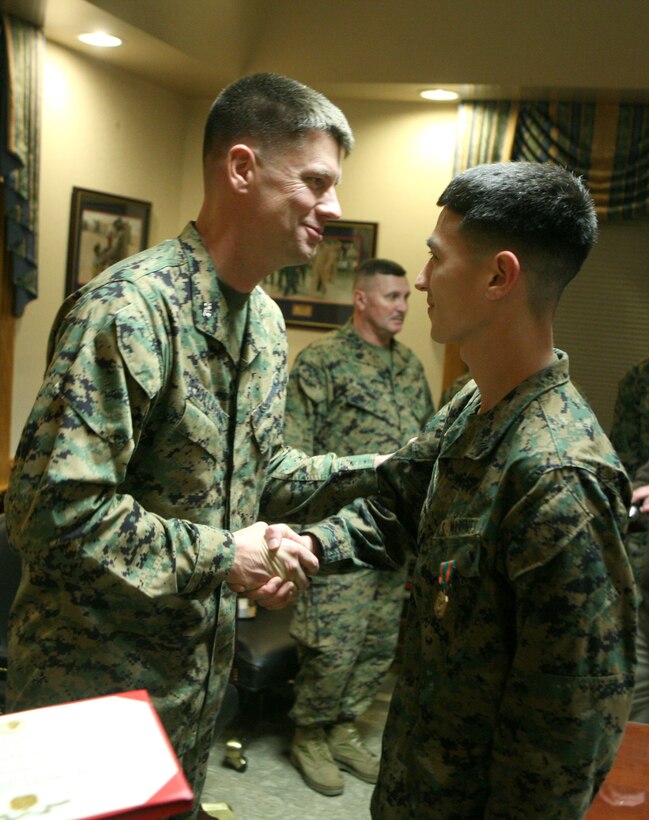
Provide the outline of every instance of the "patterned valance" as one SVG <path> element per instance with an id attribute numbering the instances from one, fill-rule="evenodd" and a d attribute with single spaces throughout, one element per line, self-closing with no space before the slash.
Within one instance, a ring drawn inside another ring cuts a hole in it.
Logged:
<path id="1" fill-rule="evenodd" d="M 593 196 L 599 217 L 604 219 L 631 218 L 649 211 L 649 106 L 623 103 L 545 102 L 528 101 L 519 103 L 487 101 L 461 104 L 458 114 L 458 135 L 456 157 L 457 170 L 483 162 L 511 159 L 541 162 L 556 162 L 584 177 Z"/>
<path id="2" fill-rule="evenodd" d="M 454 173 L 458 173 L 468 168 L 479 164 L 509 160 L 511 158 L 518 108 L 516 103 L 508 101 L 490 101 L 488 102 L 463 103 L 458 106 L 457 123 L 457 133 L 454 162 Z"/>

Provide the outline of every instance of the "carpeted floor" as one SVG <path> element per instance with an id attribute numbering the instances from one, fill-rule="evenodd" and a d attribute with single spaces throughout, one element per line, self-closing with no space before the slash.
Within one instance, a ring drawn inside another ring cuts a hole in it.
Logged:
<path id="1" fill-rule="evenodd" d="M 232 808 L 235 820 L 314 820 L 321 818 L 328 820 L 367 820 L 369 816 L 369 801 L 374 787 L 344 772 L 345 788 L 342 795 L 331 797 L 322 796 L 306 786 L 300 774 L 289 761 L 288 753 L 292 732 L 292 726 L 287 716 L 289 703 L 276 696 L 263 703 L 261 716 L 246 743 L 247 770 L 241 773 L 222 766 L 226 739 L 236 733 L 237 723 L 214 741 L 206 783 L 202 797 L 203 804 L 225 802 Z M 391 672 L 372 707 L 357 723 L 368 746 L 375 752 L 380 753 L 381 739 L 395 677 Z"/>

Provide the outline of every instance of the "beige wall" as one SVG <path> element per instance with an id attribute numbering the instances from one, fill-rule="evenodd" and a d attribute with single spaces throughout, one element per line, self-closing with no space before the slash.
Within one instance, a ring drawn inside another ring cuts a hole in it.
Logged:
<path id="1" fill-rule="evenodd" d="M 200 155 L 203 125 L 211 100 L 190 102 L 135 78 L 47 42 L 43 107 L 39 258 L 40 298 L 28 306 L 17 327 L 12 415 L 12 452 L 16 445 L 42 378 L 48 330 L 64 294 L 71 190 L 73 185 L 153 202 L 150 244 L 178 233 L 188 219 L 196 217 L 202 196 Z M 453 106 L 433 107 L 411 104 L 336 100 L 348 116 L 358 140 L 354 153 L 345 161 L 339 193 L 345 219 L 379 222 L 377 254 L 398 260 L 407 270 L 412 284 L 426 257 L 425 240 L 435 224 L 437 209 L 434 202 L 451 175 L 455 110 Z M 413 292 L 412 305 L 401 339 L 416 351 L 424 363 L 436 399 L 440 389 L 443 349 L 430 341 L 422 295 Z M 289 328 L 290 362 L 302 347 L 321 333 Z"/>
<path id="2" fill-rule="evenodd" d="M 64 296 L 71 192 L 73 185 L 153 202 L 150 238 L 151 243 L 178 232 L 181 220 L 180 205 L 181 162 L 184 136 L 184 101 L 170 93 L 48 42 L 46 50 L 42 120 L 39 258 L 39 298 L 27 306 L 24 316 L 17 323 L 13 392 L 11 449 L 15 449 L 23 425 L 34 401 L 44 370 L 47 335 L 57 309 Z"/>

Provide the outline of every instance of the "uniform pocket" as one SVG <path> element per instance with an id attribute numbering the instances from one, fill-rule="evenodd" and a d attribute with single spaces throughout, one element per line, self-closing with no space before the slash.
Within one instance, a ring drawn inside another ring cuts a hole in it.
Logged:
<path id="1" fill-rule="evenodd" d="M 486 581 L 481 576 L 481 560 L 483 556 L 483 538 L 477 527 L 477 521 L 473 519 L 449 519 L 443 523 L 429 543 L 429 548 L 420 553 L 415 569 L 415 582 L 413 587 L 420 611 L 425 612 L 428 623 L 437 624 L 444 632 L 459 633 L 469 627 L 478 610 L 482 584 Z"/>
<path id="2" fill-rule="evenodd" d="M 206 506 L 197 521 L 204 521 L 209 505 L 217 503 L 217 498 L 220 494 L 219 486 L 223 481 L 226 470 L 225 450 L 227 445 L 228 417 L 222 411 L 215 400 L 200 386 L 191 384 L 183 403 L 178 402 L 179 421 L 163 423 L 155 430 L 155 434 L 147 444 L 146 455 L 147 472 L 155 483 L 167 488 L 167 492 L 191 507 Z"/>
<path id="3" fill-rule="evenodd" d="M 479 563 L 482 540 L 477 519 L 464 519 L 452 518 L 442 522 L 432 539 L 432 548 L 429 554 L 440 563 L 450 561 L 454 562 L 454 572 L 463 578 L 474 578 L 480 575 Z"/>
<path id="4" fill-rule="evenodd" d="M 267 400 L 261 403 L 251 414 L 250 419 L 252 434 L 257 446 L 259 450 L 264 456 L 269 457 L 282 439 L 283 418 L 282 413 L 278 412 L 277 407 L 273 406 L 272 402 Z"/>
<path id="5" fill-rule="evenodd" d="M 178 434 L 188 439 L 202 448 L 216 460 L 223 456 L 224 437 L 227 433 L 226 420 L 219 408 L 219 415 L 210 417 L 206 414 L 205 410 L 197 405 L 193 397 L 186 402 L 185 410 L 176 430 Z"/>

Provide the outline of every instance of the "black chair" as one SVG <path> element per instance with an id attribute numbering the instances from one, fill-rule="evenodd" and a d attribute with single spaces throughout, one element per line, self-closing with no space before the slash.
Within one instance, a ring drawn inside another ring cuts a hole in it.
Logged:
<path id="1" fill-rule="evenodd" d="M 258 606 L 255 618 L 238 619 L 237 623 L 231 687 L 235 685 L 239 700 L 239 711 L 238 718 L 228 735 L 223 765 L 241 772 L 247 769 L 247 760 L 244 754 L 245 739 L 253 735 L 265 711 L 266 695 L 272 692 L 278 696 L 271 701 L 276 709 L 279 702 L 285 705 L 292 692 L 290 684 L 298 670 L 299 662 L 296 642 L 289 635 L 291 608 L 270 611 Z M 221 720 L 220 715 L 217 721 L 217 728 Z"/>
<path id="2" fill-rule="evenodd" d="M 5 516 L 3 512 L 0 516 L 0 713 L 4 713 L 8 659 L 8 619 L 11 606 L 19 585 L 21 574 L 21 562 L 19 556 L 9 545 Z"/>
<path id="3" fill-rule="evenodd" d="M 261 709 L 265 693 L 277 688 L 284 689 L 297 672 L 299 663 L 296 643 L 289 633 L 292 610 L 290 606 L 283 609 L 271 610 L 258 607 L 254 618 L 237 620 L 234 663 L 234 683 L 243 695 L 256 697 Z"/>

